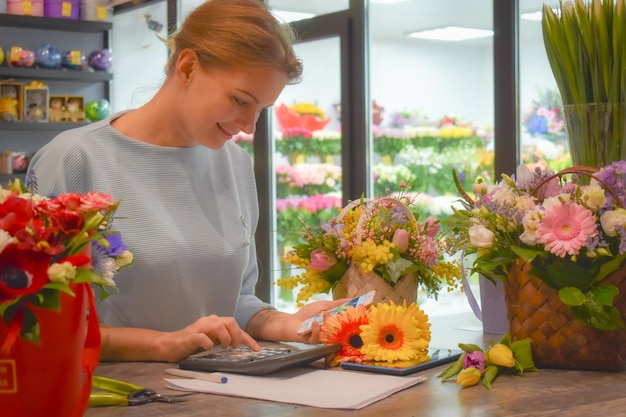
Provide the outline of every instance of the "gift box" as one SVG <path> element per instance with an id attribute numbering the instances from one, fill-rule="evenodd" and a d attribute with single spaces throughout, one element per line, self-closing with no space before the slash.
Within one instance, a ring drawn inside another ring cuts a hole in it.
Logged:
<path id="1" fill-rule="evenodd" d="M 19 1 L 11 0 L 6 1 L 6 11 L 8 14 L 23 15 L 40 16 L 44 16 L 44 0 L 33 0 L 27 1 L 17 0 Z"/>
<path id="2" fill-rule="evenodd" d="M 80 5 L 78 0 L 44 0 L 44 16 L 48 17 L 57 18 L 78 19 L 80 11 Z"/>
<path id="3" fill-rule="evenodd" d="M 82 96 L 68 96 L 66 103 L 66 109 L 67 121 L 72 122 L 85 122 L 84 99 Z"/>
<path id="4" fill-rule="evenodd" d="M 51 95 L 49 102 L 49 122 L 67 122 L 67 97 L 65 96 Z"/>
<path id="5" fill-rule="evenodd" d="M 24 93 L 23 84 L 14 82 L 0 82 L 0 122 L 21 122 L 23 119 L 23 113 Z"/>
<path id="6" fill-rule="evenodd" d="M 81 0 L 80 5 L 80 17 L 82 20 L 99 21 L 110 21 L 112 16 L 112 3 L 108 0 Z"/>
<path id="7" fill-rule="evenodd" d="M 23 108 L 24 112 L 24 122 L 48 122 L 49 118 L 48 106 L 49 104 L 49 87 L 43 84 L 33 81 L 31 84 L 24 87 L 24 104 Z"/>

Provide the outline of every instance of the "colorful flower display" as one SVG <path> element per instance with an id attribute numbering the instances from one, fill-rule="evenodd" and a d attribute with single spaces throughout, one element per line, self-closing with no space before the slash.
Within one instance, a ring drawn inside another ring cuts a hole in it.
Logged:
<path id="1" fill-rule="evenodd" d="M 350 306 L 346 309 L 325 319 L 321 327 L 320 336 L 321 342 L 327 344 L 341 343 L 343 348 L 327 362 L 334 366 L 342 362 L 362 362 L 366 360 L 379 362 L 418 361 L 427 359 L 427 351 L 431 336 L 430 325 L 427 315 L 420 309 L 416 303 L 398 305 L 391 301 L 386 303 L 379 303 L 372 305 L 369 309 L 361 305 L 356 307 Z"/>
<path id="2" fill-rule="evenodd" d="M 462 208 L 453 208 L 455 213 L 443 222 L 450 226 L 449 245 L 451 252 L 463 252 L 477 255 L 471 270 L 491 280 L 501 279 L 505 283 L 508 273 L 518 258 L 532 266 L 530 273 L 558 291 L 561 301 L 567 305 L 575 318 L 586 325 L 605 330 L 616 330 L 624 327 L 620 314 L 613 305 L 613 300 L 618 291 L 617 287 L 604 281 L 626 261 L 626 161 L 617 161 L 599 170 L 591 167 L 575 167 L 555 173 L 538 169 L 531 173 L 524 165 L 519 167 L 515 178 L 503 174 L 503 180 L 492 186 L 479 179 L 472 187 L 474 198 L 458 187 L 464 199 Z"/>
<path id="3" fill-rule="evenodd" d="M 119 202 L 113 201 L 108 195 L 92 192 L 85 194 L 63 194 L 52 199 L 36 194 L 36 184 L 29 178 L 29 189 L 16 178 L 7 189 L 0 189 L 0 315 L 9 328 L 9 335 L 2 345 L 3 351 L 9 351 L 17 336 L 38 343 L 39 331 L 37 319 L 30 307 L 58 308 L 60 292 L 72 294 L 69 284 L 74 283 L 89 282 L 105 288 L 114 286 L 113 276 L 119 269 L 132 263 L 132 254 L 125 248 L 120 235 L 111 228 L 114 214 Z"/>

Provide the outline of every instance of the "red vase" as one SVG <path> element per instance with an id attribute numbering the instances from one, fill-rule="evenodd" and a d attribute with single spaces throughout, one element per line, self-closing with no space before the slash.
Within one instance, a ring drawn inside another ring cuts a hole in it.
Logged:
<path id="1" fill-rule="evenodd" d="M 41 343 L 37 344 L 18 338 L 7 355 L 0 352 L 0 413 L 4 417 L 79 417 L 83 415 L 87 407 L 91 386 L 91 377 L 98 361 L 100 350 L 100 336 L 94 302 L 93 291 L 88 283 L 70 285 L 75 297 L 61 292 L 60 311 L 31 307 L 39 322 Z M 0 320 L 0 341 L 4 342 L 7 338 L 9 330 L 2 320 Z"/>

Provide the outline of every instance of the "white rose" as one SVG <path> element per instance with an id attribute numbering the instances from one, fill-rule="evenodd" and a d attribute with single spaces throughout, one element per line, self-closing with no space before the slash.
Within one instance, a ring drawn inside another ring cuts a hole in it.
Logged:
<path id="1" fill-rule="evenodd" d="M 606 202 L 606 196 L 604 191 L 602 187 L 596 181 L 592 181 L 590 185 L 580 187 L 581 194 L 581 198 L 587 208 L 594 212 L 603 207 Z"/>
<path id="2" fill-rule="evenodd" d="M 620 228 L 623 229 L 626 224 L 626 209 L 618 208 L 616 210 L 604 212 L 600 217 L 600 222 L 602 227 L 604 231 L 608 236 L 613 237 L 617 236 L 618 232 L 616 231 Z"/>
<path id="3" fill-rule="evenodd" d="M 47 272 L 49 279 L 53 282 L 68 283 L 76 277 L 76 267 L 69 262 L 65 262 L 61 263 L 54 263 L 48 267 Z"/>
<path id="4" fill-rule="evenodd" d="M 527 211 L 522 220 L 524 231 L 520 236 L 520 240 L 524 243 L 528 245 L 533 245 L 537 244 L 536 231 L 539 226 L 541 222 L 541 215 L 542 211 L 537 207 L 536 207 Z"/>
<path id="5" fill-rule="evenodd" d="M 507 186 L 502 186 L 504 187 L 500 187 L 494 191 L 492 196 L 493 200 L 497 202 L 500 205 L 504 205 L 504 203 L 508 203 L 511 205 L 515 204 L 516 197 L 511 188 Z"/>
<path id="6" fill-rule="evenodd" d="M 484 226 L 482 225 L 472 225 L 468 230 L 470 242 L 473 246 L 480 248 L 492 248 L 495 238 L 495 234 Z"/>

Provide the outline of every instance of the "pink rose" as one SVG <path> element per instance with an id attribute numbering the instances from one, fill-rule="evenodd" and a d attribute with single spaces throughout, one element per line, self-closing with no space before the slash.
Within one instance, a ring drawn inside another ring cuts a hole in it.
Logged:
<path id="1" fill-rule="evenodd" d="M 318 248 L 311 252 L 311 261 L 309 265 L 310 268 L 321 271 L 325 271 L 329 269 L 329 268 L 337 263 L 337 259 L 333 256 L 324 253 L 322 248 Z"/>
<path id="2" fill-rule="evenodd" d="M 397 229 L 394 234 L 393 238 L 393 242 L 397 247 L 399 252 L 402 253 L 406 252 L 408 250 L 409 242 L 409 235 L 406 229 Z"/>
<path id="3" fill-rule="evenodd" d="M 432 217 L 428 217 L 425 222 L 428 226 L 427 231 L 428 236 L 433 238 L 436 236 L 440 229 L 440 224 L 438 220 L 436 218 Z"/>

